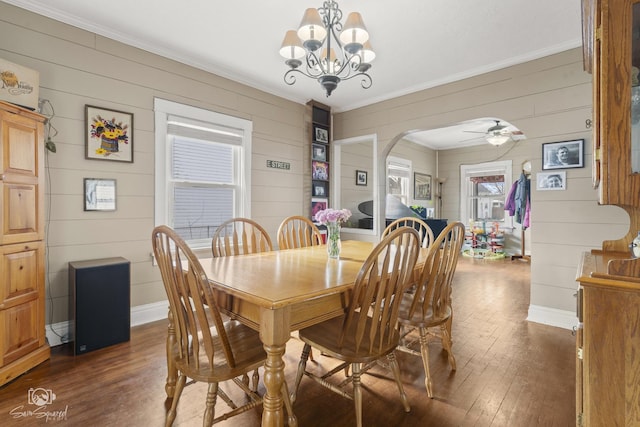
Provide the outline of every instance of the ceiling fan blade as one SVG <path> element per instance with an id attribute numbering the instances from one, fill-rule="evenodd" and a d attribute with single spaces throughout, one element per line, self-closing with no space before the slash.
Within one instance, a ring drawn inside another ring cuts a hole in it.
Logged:
<path id="1" fill-rule="evenodd" d="M 462 131 L 466 133 L 471 133 L 486 134 L 486 132 L 482 131 L 468 131 L 464 130 L 466 131 Z"/>
<path id="2" fill-rule="evenodd" d="M 476 136 L 478 137 L 474 137 L 467 139 L 465 139 L 458 142 L 462 144 L 472 141 L 475 141 L 484 139 L 484 137 L 482 136 Z"/>

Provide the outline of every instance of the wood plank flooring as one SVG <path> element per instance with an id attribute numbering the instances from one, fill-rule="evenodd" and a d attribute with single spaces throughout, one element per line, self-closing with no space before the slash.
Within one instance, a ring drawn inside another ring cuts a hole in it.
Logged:
<path id="1" fill-rule="evenodd" d="M 404 412 L 394 383 L 385 369 L 375 368 L 363 378 L 364 426 L 418 426 L 425 427 L 474 426 L 575 426 L 575 341 L 570 331 L 528 322 L 526 318 L 529 302 L 529 264 L 519 261 L 485 261 L 462 258 L 454 282 L 454 299 L 453 346 L 458 368 L 456 372 L 449 371 L 446 354 L 438 343 L 432 343 L 431 361 L 435 398 L 429 400 L 424 389 L 424 376 L 419 358 L 403 353 L 397 355 L 411 408 L 410 414 Z M 67 345 L 52 349 L 52 358 L 0 389 L 0 426 L 164 426 L 166 406 L 164 388 L 166 374 L 164 353 L 166 322 L 160 321 L 132 328 L 131 341 L 75 357 Z M 352 426 L 356 423 L 352 402 L 332 393 L 309 380 L 303 378 L 294 409 L 301 426 Z M 198 426 L 202 424 L 206 386 L 196 383 L 186 388 L 179 405 L 175 426 Z M 50 414 L 48 421 L 42 413 L 28 413 L 38 408 L 28 402 L 29 389 L 51 390 L 56 396 L 50 405 L 43 406 Z M 285 361 L 288 384 L 292 384 L 301 349 L 300 341 L 290 340 Z M 224 426 L 260 426 L 260 408 L 217 425 Z M 324 368 L 336 362 L 316 354 L 316 363 Z M 218 398 L 217 412 L 228 409 Z M 232 393 L 240 401 L 242 394 Z"/>

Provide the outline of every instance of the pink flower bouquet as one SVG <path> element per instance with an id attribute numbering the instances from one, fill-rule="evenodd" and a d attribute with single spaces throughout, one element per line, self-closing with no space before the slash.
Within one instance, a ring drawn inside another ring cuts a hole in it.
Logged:
<path id="1" fill-rule="evenodd" d="M 319 211 L 315 215 L 315 219 L 318 223 L 322 224 L 333 223 L 343 223 L 347 221 L 352 215 L 350 210 L 346 209 L 341 209 L 339 210 L 335 209 L 330 208 Z"/>

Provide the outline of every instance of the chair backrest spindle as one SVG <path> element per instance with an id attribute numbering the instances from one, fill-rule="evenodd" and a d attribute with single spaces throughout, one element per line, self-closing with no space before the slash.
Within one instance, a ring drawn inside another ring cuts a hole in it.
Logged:
<path id="1" fill-rule="evenodd" d="M 247 218 L 233 218 L 219 225 L 212 238 L 212 251 L 214 257 L 232 256 L 256 253 L 270 251 L 273 249 L 271 240 L 268 234 L 264 228 L 256 222 Z"/>
<path id="2" fill-rule="evenodd" d="M 314 223 L 306 217 L 300 216 L 290 216 L 283 220 L 279 227 L 277 237 L 277 241 L 279 249 L 285 249 L 298 248 L 318 245 L 322 245 L 322 237 L 320 232 Z"/>

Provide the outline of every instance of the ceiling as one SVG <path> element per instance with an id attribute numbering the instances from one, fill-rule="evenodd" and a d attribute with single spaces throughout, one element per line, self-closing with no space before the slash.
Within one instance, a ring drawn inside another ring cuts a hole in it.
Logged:
<path id="1" fill-rule="evenodd" d="M 314 99 L 330 106 L 336 112 L 346 111 L 419 90 L 429 88 L 574 48 L 581 45 L 581 9 L 579 0 L 416 0 L 376 1 L 338 0 L 344 16 L 353 11 L 360 12 L 371 36 L 370 40 L 377 56 L 369 73 L 374 81 L 371 89 L 362 89 L 358 79 L 341 82 L 331 96 L 327 97 L 317 81 L 301 76 L 292 87 L 284 83 L 283 76 L 287 68 L 278 52 L 285 32 L 298 26 L 306 8 L 322 6 L 321 0 L 274 0 L 266 1 L 244 0 L 223 1 L 207 0 L 168 1 L 146 0 L 111 0 L 100 4 L 85 0 L 1 0 L 42 15 L 211 72 L 299 103 Z M 483 131 L 495 123 L 491 117 L 474 124 Z M 459 133 L 438 135 L 440 141 L 447 137 L 462 141 Z"/>

